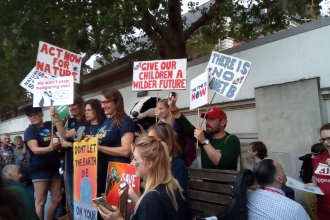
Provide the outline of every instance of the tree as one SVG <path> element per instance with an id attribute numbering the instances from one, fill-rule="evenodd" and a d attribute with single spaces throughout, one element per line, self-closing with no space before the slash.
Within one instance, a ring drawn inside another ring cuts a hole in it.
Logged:
<path id="1" fill-rule="evenodd" d="M 36 58 L 39 40 L 64 48 L 73 52 L 86 54 L 83 61 L 87 60 L 94 54 L 101 55 L 98 61 L 102 64 L 106 64 L 114 60 L 114 54 L 125 56 L 137 50 L 145 50 L 157 54 L 164 59 L 187 57 L 186 52 L 187 41 L 192 38 L 201 38 L 209 44 L 216 43 L 220 37 L 229 36 L 237 40 L 250 40 L 262 35 L 267 35 L 285 29 L 288 25 L 288 13 L 282 10 L 279 6 L 278 0 L 265 0 L 251 3 L 248 7 L 244 7 L 241 2 L 236 1 L 214 0 L 208 4 L 197 6 L 194 2 L 189 2 L 190 12 L 195 14 L 197 19 L 191 23 L 181 15 L 181 8 L 182 0 L 119 0 L 115 1 L 101 0 L 55 0 L 0 0 L 0 41 L 2 45 L 0 49 L 0 60 L 1 74 L 14 74 L 16 78 L 15 85 L 34 67 Z M 13 100 L 19 100 L 17 96 Z M 267 9 L 267 14 L 263 12 Z"/>

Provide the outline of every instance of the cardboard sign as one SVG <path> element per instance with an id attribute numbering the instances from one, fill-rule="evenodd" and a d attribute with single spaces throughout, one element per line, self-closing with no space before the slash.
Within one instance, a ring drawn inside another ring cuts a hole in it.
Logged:
<path id="1" fill-rule="evenodd" d="M 82 56 L 52 45 L 41 41 L 40 40 L 39 45 L 37 58 L 36 65 L 36 70 L 56 77 L 60 77 L 73 76 L 74 82 L 80 83 L 80 73 L 82 60 Z"/>
<path id="2" fill-rule="evenodd" d="M 179 90 L 186 89 L 186 79 L 187 59 L 175 59 L 173 60 L 162 60 L 146 61 L 134 62 L 133 73 L 132 91 L 155 90 L 172 90 L 174 89 Z"/>
<path id="3" fill-rule="evenodd" d="M 44 107 L 49 106 L 68 105 L 73 104 L 74 98 L 73 100 L 74 86 L 72 75 L 67 77 L 53 78 L 46 78 L 34 80 L 33 101 L 33 107 Z"/>
<path id="4" fill-rule="evenodd" d="M 139 189 L 140 179 L 135 177 L 135 169 L 133 165 L 122 163 L 113 162 L 109 162 L 108 167 L 108 172 L 105 193 L 106 191 L 106 201 L 111 205 L 118 206 L 119 202 L 118 186 L 121 181 L 125 181 L 130 185 L 132 186 L 135 192 L 139 195 Z M 131 200 L 127 199 L 127 205 L 126 220 L 129 220 L 134 211 L 135 204 Z"/>
<path id="5" fill-rule="evenodd" d="M 73 162 L 74 168 L 74 193 L 73 191 L 74 199 L 74 219 L 97 220 L 97 208 L 92 199 L 97 197 L 97 158 L 98 152 L 97 148 L 98 138 L 91 138 L 87 141 L 74 142 L 73 148 L 74 158 Z"/>
<path id="6" fill-rule="evenodd" d="M 205 72 L 191 80 L 190 93 L 190 110 L 192 110 L 201 106 L 208 104 L 208 97 L 209 91 L 208 87 L 209 81 L 209 76 L 208 72 Z"/>
<path id="7" fill-rule="evenodd" d="M 34 80 L 44 78 L 51 78 L 53 77 L 49 75 L 36 70 L 35 66 L 30 72 L 22 81 L 20 84 L 20 86 L 21 86 L 31 93 L 33 93 L 34 85 Z"/>
<path id="8" fill-rule="evenodd" d="M 324 195 L 323 191 L 318 187 L 307 186 L 303 183 L 299 181 L 287 176 L 287 180 L 286 185 L 293 188 L 307 192 L 308 192 L 316 194 Z"/>
<path id="9" fill-rule="evenodd" d="M 234 101 L 243 84 L 249 72 L 252 63 L 238 58 L 216 52 L 213 51 L 206 69 L 210 76 L 210 81 L 209 85 L 210 89 L 221 95 L 226 97 Z"/>
<path id="10" fill-rule="evenodd" d="M 316 195 L 308 192 L 304 192 L 306 193 L 303 193 L 304 198 L 306 202 L 311 215 L 311 218 L 314 220 L 318 220 L 317 216 L 316 216 L 317 200 Z"/>

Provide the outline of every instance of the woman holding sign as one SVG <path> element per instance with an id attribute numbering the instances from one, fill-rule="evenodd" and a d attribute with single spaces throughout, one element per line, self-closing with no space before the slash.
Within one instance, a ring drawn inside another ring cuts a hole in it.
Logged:
<path id="1" fill-rule="evenodd" d="M 130 157 L 131 146 L 133 142 L 134 134 L 134 125 L 132 121 L 129 116 L 127 116 L 124 110 L 124 104 L 122 95 L 117 89 L 113 88 L 109 88 L 102 91 L 101 102 L 101 106 L 103 109 L 105 114 L 110 117 L 101 125 L 99 130 L 96 135 L 99 140 L 99 144 L 98 148 L 99 152 L 98 157 L 98 194 L 105 192 L 106 179 L 107 175 L 109 161 L 125 163 L 130 163 Z"/>
<path id="2" fill-rule="evenodd" d="M 189 219 L 186 209 L 186 202 L 183 195 L 183 191 L 178 182 L 171 174 L 170 165 L 166 144 L 155 139 L 154 137 L 143 136 L 138 138 L 133 146 L 133 159 L 131 164 L 135 166 L 136 177 L 146 179 L 146 185 L 144 194 L 136 201 L 135 209 L 131 219 L 134 220 L 182 220 Z M 109 211 L 103 206 L 99 204 L 98 209 L 101 216 L 106 220 L 124 220 L 120 212 L 117 207 L 113 206 L 114 212 Z"/>
<path id="3" fill-rule="evenodd" d="M 318 218 L 322 220 L 329 219 L 330 213 L 330 123 L 323 125 L 320 129 L 320 135 L 321 137 L 319 141 L 325 146 L 325 151 L 319 156 L 313 158 L 313 166 L 314 174 L 312 178 L 312 183 L 306 185 L 313 186 L 318 186 L 323 191 L 324 195 L 317 195 L 317 211 L 316 213 Z"/>
<path id="4" fill-rule="evenodd" d="M 44 208 L 46 201 L 48 190 L 51 194 L 51 203 L 47 212 L 47 219 L 54 219 L 58 206 L 62 198 L 61 184 L 61 180 L 59 172 L 59 165 L 60 155 L 57 149 L 60 149 L 60 142 L 51 142 L 51 130 L 52 122 L 43 122 L 43 113 L 41 107 L 35 108 L 30 104 L 25 110 L 25 113 L 31 124 L 24 132 L 24 139 L 27 145 L 30 156 L 29 172 L 34 186 L 36 198 L 35 201 L 36 212 L 40 219 L 44 219 Z"/>

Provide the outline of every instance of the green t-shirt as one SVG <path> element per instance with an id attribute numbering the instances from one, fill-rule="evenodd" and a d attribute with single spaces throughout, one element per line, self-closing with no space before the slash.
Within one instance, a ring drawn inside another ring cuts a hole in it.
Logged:
<path id="1" fill-rule="evenodd" d="M 20 156 L 22 156 L 23 148 L 23 146 L 19 148 L 17 146 L 14 150 L 16 158 Z"/>
<path id="2" fill-rule="evenodd" d="M 214 165 L 208 156 L 203 147 L 201 150 L 201 158 L 202 168 L 213 169 L 233 170 L 237 170 L 238 157 L 240 153 L 240 142 L 237 136 L 231 135 L 227 132 L 225 136 L 219 139 L 212 139 L 211 135 L 208 135 L 204 130 L 205 139 L 209 139 L 210 143 L 216 150 L 220 151 L 222 155 L 218 164 Z M 194 132 L 195 128 L 182 113 L 181 117 L 175 120 L 177 123 L 187 136 L 191 138 L 196 141 L 194 137 Z"/>
<path id="3" fill-rule="evenodd" d="M 10 186 L 6 188 L 10 193 L 20 199 L 25 210 L 21 210 L 21 208 L 18 204 L 17 207 L 17 211 L 21 217 L 20 219 L 24 219 L 22 216 L 25 216 L 25 219 L 33 220 L 39 220 L 39 218 L 36 213 L 35 207 L 35 203 L 33 198 L 29 192 L 24 188 L 21 186 Z"/>

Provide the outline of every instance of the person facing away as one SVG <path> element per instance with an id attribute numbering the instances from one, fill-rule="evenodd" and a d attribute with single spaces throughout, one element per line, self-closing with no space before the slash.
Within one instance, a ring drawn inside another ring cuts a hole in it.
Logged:
<path id="1" fill-rule="evenodd" d="M 261 188 L 254 191 L 250 193 L 247 197 L 248 220 L 275 220 L 309 220 L 310 218 L 303 207 L 298 203 L 286 197 L 284 192 L 281 189 L 286 181 L 286 175 L 284 170 L 282 166 L 278 162 L 271 159 L 263 159 L 260 163 L 255 172 L 255 177 Z"/>
<path id="2" fill-rule="evenodd" d="M 194 127 L 188 120 L 180 111 L 176 105 L 178 98 L 178 93 L 173 92 L 175 95 L 168 99 L 168 105 L 170 106 L 170 110 L 177 123 L 187 136 L 189 136 L 191 139 L 198 140 L 199 144 L 201 148 L 201 158 L 202 168 L 214 169 L 237 170 L 238 157 L 240 153 L 240 142 L 237 136 L 232 135 L 225 131 L 225 128 L 227 124 L 227 116 L 225 112 L 220 108 L 214 107 L 209 111 L 205 114 L 200 114 L 203 119 L 205 115 L 206 123 L 206 130 L 204 131 L 200 126 Z"/>
<path id="3" fill-rule="evenodd" d="M 298 158 L 298 159 L 303 161 L 300 172 L 298 173 L 300 174 L 299 176 L 305 184 L 306 183 L 311 183 L 313 174 L 314 173 L 313 166 L 312 162 L 314 157 L 321 155 L 325 149 L 324 145 L 321 143 L 317 143 L 311 146 L 311 153 L 305 154 L 305 155 Z"/>
<path id="4" fill-rule="evenodd" d="M 330 123 L 328 123 L 323 125 L 320 129 L 320 137 L 321 137 L 319 141 L 324 145 L 325 149 L 323 153 L 319 156 L 313 157 L 313 166 L 314 174 L 312 178 L 312 183 L 306 185 L 313 186 L 318 186 L 323 191 L 324 195 L 317 195 L 317 209 L 316 213 L 318 218 L 322 220 L 329 219 L 330 217 Z"/>
<path id="5" fill-rule="evenodd" d="M 143 135 L 137 139 L 132 148 L 133 154 L 133 158 L 131 164 L 135 166 L 135 177 L 146 179 L 146 187 L 144 192 L 141 197 L 137 196 L 130 185 L 128 187 L 128 197 L 136 204 L 131 220 L 186 220 L 190 219 L 185 205 L 186 201 L 183 195 L 183 191 L 178 182 L 171 174 L 170 165 L 169 154 L 165 143 L 159 141 L 153 137 Z M 112 206 L 115 212 L 112 212 L 108 210 L 101 205 L 99 205 L 98 209 L 102 217 L 106 220 L 124 220 L 120 212 L 117 207 Z M 118 194 L 122 194 L 122 189 Z"/>

